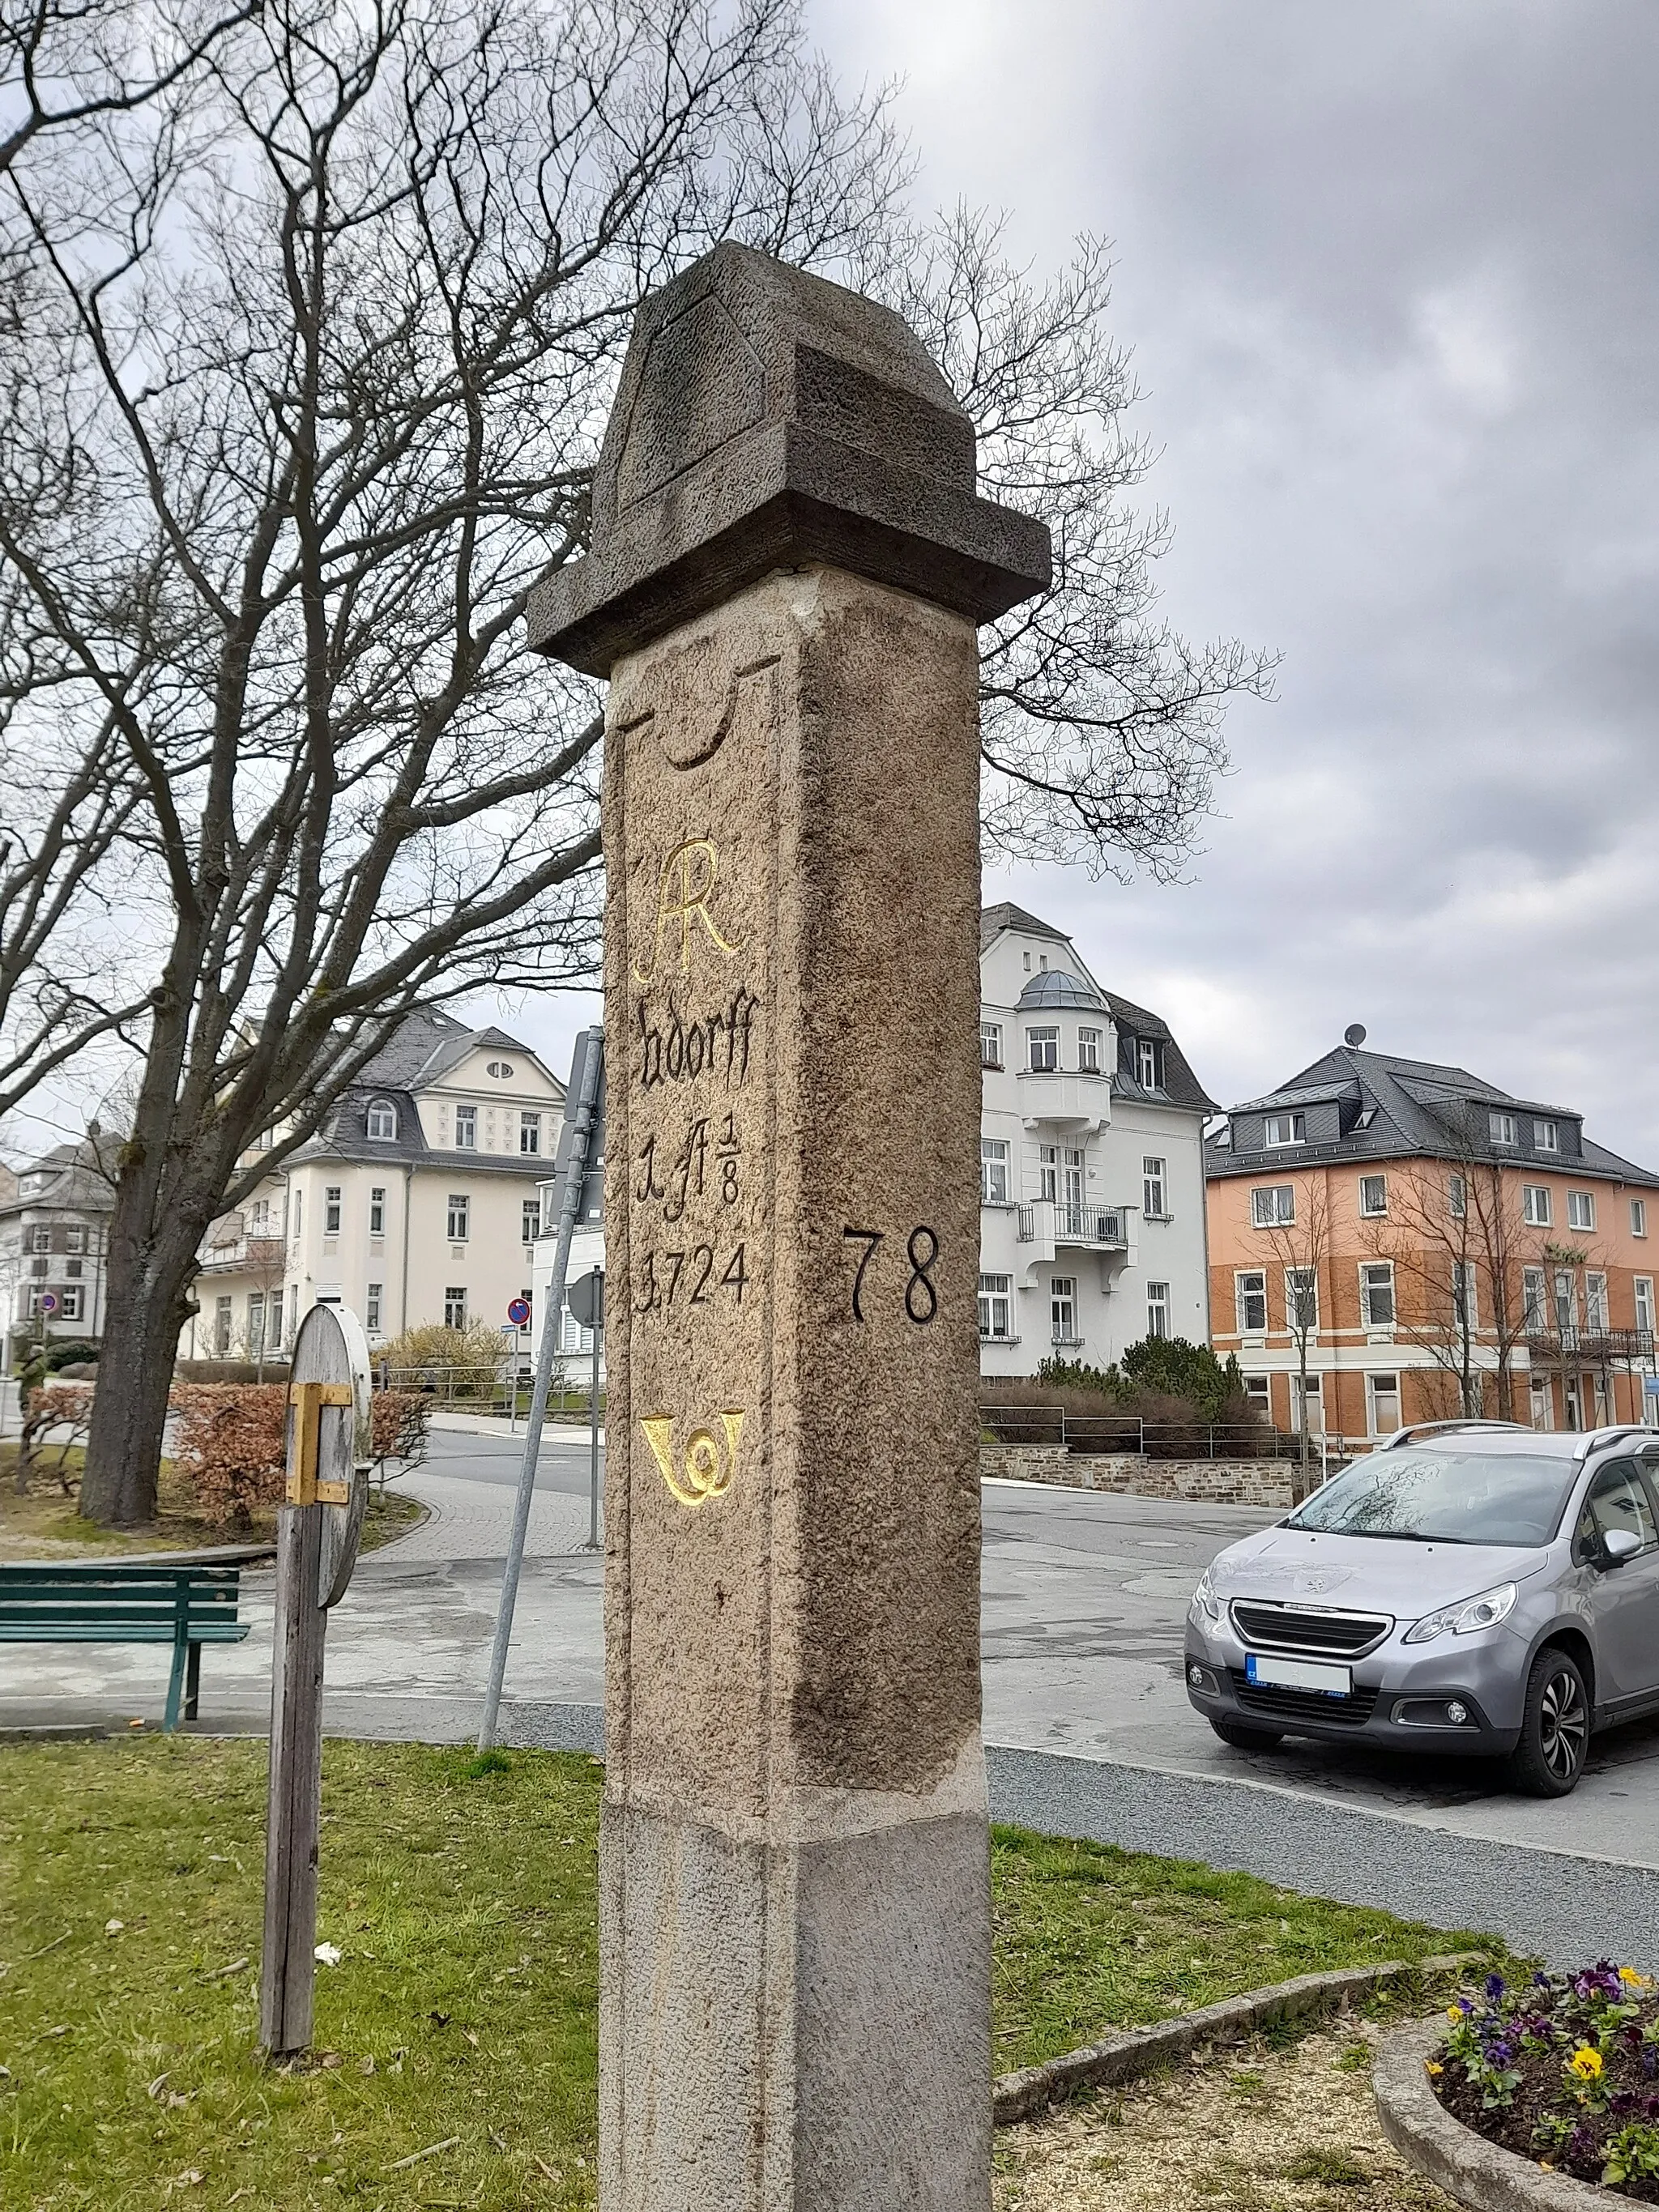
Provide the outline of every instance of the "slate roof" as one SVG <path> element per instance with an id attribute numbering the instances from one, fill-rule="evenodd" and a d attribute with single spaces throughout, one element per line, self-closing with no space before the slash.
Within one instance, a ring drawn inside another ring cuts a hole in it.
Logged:
<path id="1" fill-rule="evenodd" d="M 1374 1109 L 1367 1127 L 1352 1128 L 1335 1143 L 1297 1147 L 1297 1158 L 1386 1159 L 1422 1156 L 1456 1158 L 1468 1143 L 1436 1109 L 1476 1101 L 1522 1115 L 1539 1115 L 1583 1125 L 1577 1110 L 1523 1099 L 1460 1067 L 1409 1060 L 1343 1045 L 1291 1079 L 1284 1089 L 1228 1109 L 1231 1116 L 1344 1099 Z M 1568 1174 L 1659 1188 L 1659 1176 L 1583 1137 L 1582 1157 L 1496 1152 L 1493 1157 L 1553 1174 Z M 1261 1174 L 1266 1156 L 1263 1152 L 1237 1153 L 1212 1139 L 1206 1146 L 1206 1174 L 1215 1176 Z M 1285 1153 L 1276 1148 L 1273 1158 L 1279 1165 L 1289 1165 Z"/>
<path id="2" fill-rule="evenodd" d="M 0 1212 L 21 1213 L 36 1210 L 71 1209 L 82 1212 L 113 1212 L 113 1188 L 110 1174 L 100 1165 L 97 1152 L 88 1139 L 58 1145 L 18 1171 L 16 1182 L 9 1188 L 0 1188 Z M 52 1178 L 41 1188 L 25 1188 L 25 1183 L 46 1172 Z"/>
<path id="3" fill-rule="evenodd" d="M 551 1152 L 524 1155 L 432 1147 L 424 1140 L 415 1093 L 429 1088 L 475 1049 L 493 1048 L 532 1060 L 538 1058 L 526 1045 L 493 1025 L 474 1030 L 437 1011 L 423 1011 L 410 1015 L 326 1116 L 316 1133 L 289 1157 L 293 1165 L 329 1158 L 356 1163 L 449 1166 L 469 1174 L 506 1174 L 536 1182 L 550 1173 Z M 366 1119 L 370 1104 L 383 1100 L 392 1103 L 398 1115 L 398 1136 L 390 1139 L 368 1138 Z M 553 1078 L 562 1103 L 564 1086 Z"/>
<path id="4" fill-rule="evenodd" d="M 1063 969 L 1044 969 L 1030 979 L 1016 1003 L 1018 1011 L 1073 1009 L 1093 1010 L 1104 1014 L 1107 1010 L 1105 1000 L 1095 985 Z"/>
<path id="5" fill-rule="evenodd" d="M 983 953 L 1003 931 L 1011 929 L 1063 944 L 1070 944 L 1066 935 L 1013 903 L 1003 902 L 981 908 L 981 949 Z"/>
<path id="6" fill-rule="evenodd" d="M 1174 1104 L 1209 1114 L 1219 1110 L 1197 1079 L 1166 1022 L 1159 1016 L 1109 990 L 1103 994 L 1120 1036 L 1149 1038 L 1162 1043 L 1164 1084 L 1162 1091 L 1148 1091 L 1139 1082 L 1137 1076 L 1121 1064 L 1112 1076 L 1112 1094 L 1154 1104 Z"/>

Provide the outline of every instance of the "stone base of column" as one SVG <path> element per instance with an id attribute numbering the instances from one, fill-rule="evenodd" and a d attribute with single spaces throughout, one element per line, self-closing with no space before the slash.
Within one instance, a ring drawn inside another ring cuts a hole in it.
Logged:
<path id="1" fill-rule="evenodd" d="M 601 2087 L 601 2186 L 604 2203 L 617 2212 L 976 2212 L 988 2205 L 990 1920 L 983 1762 L 976 1742 L 945 1786 L 926 1795 L 822 1790 L 801 1792 L 788 1834 L 733 1833 L 670 1813 L 606 1802 L 601 1838 L 601 2041 L 610 2060 Z"/>

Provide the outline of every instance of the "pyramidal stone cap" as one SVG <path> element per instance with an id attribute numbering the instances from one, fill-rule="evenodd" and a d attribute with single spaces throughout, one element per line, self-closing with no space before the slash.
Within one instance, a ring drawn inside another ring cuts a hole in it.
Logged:
<path id="1" fill-rule="evenodd" d="M 974 425 L 913 331 L 892 309 L 751 248 L 723 243 L 646 301 L 637 314 L 592 485 L 592 551 L 550 574 L 530 597 L 530 645 L 593 676 L 607 676 L 616 661 L 779 568 L 832 564 L 985 623 L 1050 586 L 1049 532 L 1040 520 L 976 495 Z"/>

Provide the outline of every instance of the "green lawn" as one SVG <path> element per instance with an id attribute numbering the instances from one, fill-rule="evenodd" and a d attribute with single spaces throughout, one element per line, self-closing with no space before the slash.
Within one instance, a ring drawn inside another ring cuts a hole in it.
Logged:
<path id="1" fill-rule="evenodd" d="M 594 2203 L 595 1831 L 600 1768 L 581 1756 L 496 1755 L 330 1741 L 325 1754 L 319 1939 L 339 1947 L 340 1965 L 319 1967 L 315 2064 L 289 2074 L 269 2069 L 254 2054 L 265 1783 L 262 1744 L 179 1737 L 0 1748 L 0 2203 L 9 2212 L 180 2206 L 295 2212 L 350 2203 L 373 2208 L 558 2208 Z M 1443 1934 L 1191 1866 L 1000 1830 L 995 1833 L 997 2069 L 1028 2063 L 1100 2033 L 1316 1967 L 1444 1949 Z"/>

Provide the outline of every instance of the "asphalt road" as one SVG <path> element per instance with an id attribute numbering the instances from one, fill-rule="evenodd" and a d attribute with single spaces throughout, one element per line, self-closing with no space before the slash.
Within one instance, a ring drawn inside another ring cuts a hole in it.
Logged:
<path id="1" fill-rule="evenodd" d="M 983 1638 L 985 1712 L 994 1808 L 1003 1818 L 1267 1874 L 1288 1886 L 1378 1904 L 1442 1924 L 1492 1928 L 1565 1966 L 1604 1951 L 1659 1969 L 1659 1723 L 1599 1737 L 1581 1788 L 1568 1800 L 1540 1803 L 1509 1794 L 1492 1768 L 1288 1741 L 1271 1753 L 1244 1754 L 1221 1745 L 1187 1704 L 1182 1674 L 1183 1612 L 1197 1575 L 1218 1549 L 1269 1517 L 1255 1510 L 990 1483 L 984 1485 Z M 522 1438 L 434 1432 L 429 1464 L 410 1484 L 434 1509 L 422 1528 L 362 1562 L 328 1630 L 328 1725 L 341 1733 L 465 1741 L 477 1725 Z M 559 1429 L 544 1442 L 507 1681 L 507 1739 L 602 1748 L 601 1565 L 583 1546 L 589 1525 L 586 1431 Z M 0 1659 L 0 1726 L 158 1715 L 166 1656 L 139 1647 L 7 1647 Z M 246 1586 L 247 1643 L 205 1655 L 202 1719 L 209 1727 L 263 1729 L 269 1711 L 270 1579 L 252 1576 Z"/>

